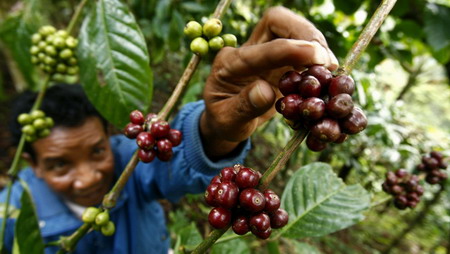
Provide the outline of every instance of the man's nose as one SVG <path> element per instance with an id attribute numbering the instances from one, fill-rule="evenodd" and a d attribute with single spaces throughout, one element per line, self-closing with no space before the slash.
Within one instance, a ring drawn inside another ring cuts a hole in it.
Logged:
<path id="1" fill-rule="evenodd" d="M 81 190 L 87 189 L 91 188 L 101 180 L 101 173 L 98 171 L 93 167 L 92 167 L 90 163 L 83 163 L 78 166 L 76 178 L 74 182 L 74 188 Z"/>

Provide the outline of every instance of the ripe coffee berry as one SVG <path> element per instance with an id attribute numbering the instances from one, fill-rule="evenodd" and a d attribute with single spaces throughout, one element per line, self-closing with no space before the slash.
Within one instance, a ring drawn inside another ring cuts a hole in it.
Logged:
<path id="1" fill-rule="evenodd" d="M 265 206 L 264 211 L 268 212 L 272 212 L 277 210 L 280 206 L 281 202 L 277 194 L 273 191 L 269 189 L 268 189 L 263 192 L 265 199 L 266 202 Z"/>
<path id="2" fill-rule="evenodd" d="M 207 204 L 213 207 L 215 207 L 219 206 L 219 204 L 216 200 L 215 194 L 218 187 L 220 183 L 214 182 L 215 183 L 211 183 L 207 188 L 205 192 L 205 200 Z"/>
<path id="3" fill-rule="evenodd" d="M 243 235 L 250 231 L 248 219 L 246 216 L 241 215 L 234 219 L 232 226 L 232 229 L 235 233 L 239 235 Z"/>
<path id="4" fill-rule="evenodd" d="M 352 110 L 354 105 L 351 96 L 348 94 L 343 93 L 335 96 L 330 99 L 326 106 L 326 110 L 328 114 L 332 117 L 337 119 L 345 117 L 350 114 Z"/>
<path id="5" fill-rule="evenodd" d="M 209 214 L 208 219 L 209 222 L 213 227 L 217 229 L 221 229 L 227 227 L 231 222 L 231 211 L 221 207 L 216 207 L 211 210 Z"/>
<path id="6" fill-rule="evenodd" d="M 353 94 L 355 87 L 355 86 L 353 79 L 349 76 L 345 75 L 342 75 L 332 78 L 328 88 L 328 94 L 332 97 L 342 93 L 345 93 L 351 95 Z"/>
<path id="7" fill-rule="evenodd" d="M 394 172 L 387 172 L 385 181 L 382 185 L 383 191 L 394 196 L 394 204 L 397 208 L 402 210 L 408 208 L 415 208 L 420 201 L 420 197 L 424 191 L 422 186 L 418 182 L 419 178 L 415 175 L 410 175 L 405 169 L 399 169 Z"/>
<path id="8" fill-rule="evenodd" d="M 156 152 L 155 151 L 151 149 L 152 150 L 147 150 L 139 149 L 138 153 L 138 157 L 141 161 L 145 163 L 149 163 L 154 160 L 155 156 L 156 156 Z"/>
<path id="9" fill-rule="evenodd" d="M 236 177 L 236 173 L 233 167 L 225 167 L 227 168 L 223 168 L 220 173 L 220 178 L 222 182 L 234 182 Z"/>
<path id="10" fill-rule="evenodd" d="M 137 110 L 135 110 L 130 113 L 130 119 L 131 123 L 138 125 L 140 125 L 144 124 L 144 120 L 145 121 L 143 113 Z"/>
<path id="11" fill-rule="evenodd" d="M 265 206 L 265 198 L 263 194 L 259 191 L 257 189 L 249 188 L 242 191 L 239 196 L 239 202 L 242 208 L 243 208 L 251 212 L 255 213 L 259 212 L 263 210 Z"/>
<path id="12" fill-rule="evenodd" d="M 229 209 L 231 209 L 237 205 L 238 201 L 239 194 L 239 190 L 237 186 L 232 182 L 223 182 L 221 183 L 220 183 L 215 191 L 214 195 L 214 199 L 217 204 L 222 207 Z"/>
<path id="13" fill-rule="evenodd" d="M 283 227 L 288 223 L 289 217 L 288 213 L 283 209 L 278 209 L 274 212 L 269 214 L 271 225 L 271 227 L 277 229 L 277 228 L 281 228 Z"/>
<path id="14" fill-rule="evenodd" d="M 298 87 L 299 95 L 303 98 L 315 97 L 319 97 L 321 93 L 321 85 L 318 79 L 313 76 L 307 75 L 308 76 L 304 76 L 300 82 Z"/>
<path id="15" fill-rule="evenodd" d="M 435 151 L 431 151 L 428 155 L 424 155 L 421 160 L 421 163 L 416 167 L 418 171 L 425 172 L 426 176 L 425 177 L 425 181 L 430 184 L 437 184 L 448 178 L 447 177 L 447 173 L 444 171 L 448 166 L 442 153 Z"/>
<path id="16" fill-rule="evenodd" d="M 139 147 L 144 150 L 151 150 L 155 144 L 155 140 L 151 134 L 147 132 L 142 132 L 138 134 L 136 138 L 136 142 Z"/>
<path id="17" fill-rule="evenodd" d="M 127 137 L 131 139 L 135 139 L 138 135 L 139 133 L 143 132 L 143 128 L 142 125 L 140 125 L 132 123 L 128 123 L 124 129 L 124 133 Z"/>
<path id="18" fill-rule="evenodd" d="M 327 143 L 319 140 L 312 135 L 308 135 L 306 139 L 306 144 L 309 150 L 316 152 L 322 151 L 323 150 L 327 147 Z"/>
<path id="19" fill-rule="evenodd" d="M 237 174 L 235 180 L 237 185 L 240 189 L 253 188 L 254 188 L 259 184 L 260 176 L 257 172 L 250 168 L 241 168 L 239 172 Z"/>
<path id="20" fill-rule="evenodd" d="M 258 214 L 251 216 L 249 221 L 249 225 L 252 232 L 259 231 L 265 231 L 271 227 L 270 218 L 266 213 L 258 213 Z"/>
<path id="21" fill-rule="evenodd" d="M 168 137 L 170 132 L 170 125 L 165 121 L 160 121 L 156 122 L 151 125 L 150 132 L 155 138 L 159 139 Z"/>
<path id="22" fill-rule="evenodd" d="M 181 143 L 182 139 L 182 135 L 181 131 L 174 129 L 170 129 L 168 136 L 168 138 L 174 147 L 179 145 Z"/>
<path id="23" fill-rule="evenodd" d="M 312 122 L 320 119 L 324 116 L 326 104 L 325 103 L 322 99 L 314 97 L 310 97 L 312 98 L 308 98 L 299 104 L 299 110 L 298 110 L 301 117 L 305 122 Z"/>
<path id="24" fill-rule="evenodd" d="M 338 139 L 339 138 L 341 133 L 339 125 L 335 120 L 328 118 L 323 118 L 323 119 L 319 121 L 314 125 L 312 126 L 311 131 L 311 135 L 312 135 L 317 139 L 323 142 L 332 142 Z"/>
<path id="25" fill-rule="evenodd" d="M 295 71 L 287 71 L 281 78 L 279 82 L 279 89 L 281 93 L 285 96 L 296 93 L 298 90 L 299 85 L 302 78 L 301 74 Z"/>

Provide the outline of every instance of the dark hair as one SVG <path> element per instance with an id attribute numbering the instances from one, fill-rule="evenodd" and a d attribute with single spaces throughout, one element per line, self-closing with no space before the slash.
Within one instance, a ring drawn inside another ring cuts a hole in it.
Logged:
<path id="1" fill-rule="evenodd" d="M 48 88 L 43 99 L 40 110 L 44 111 L 46 115 L 52 118 L 54 122 L 54 126 L 75 127 L 82 125 L 88 117 L 97 117 L 101 120 L 106 132 L 107 126 L 107 122 L 99 113 L 90 102 L 82 89 L 81 85 L 77 84 L 70 85 L 68 84 L 57 84 Z M 13 144 L 16 145 L 19 143 L 21 135 L 21 125 L 18 123 L 17 118 L 21 113 L 29 113 L 37 97 L 37 93 L 35 92 L 26 91 L 18 96 L 12 103 L 12 112 L 9 126 L 12 134 Z M 35 159 L 35 153 L 30 143 L 26 142 L 23 151 L 29 153 L 33 160 Z"/>

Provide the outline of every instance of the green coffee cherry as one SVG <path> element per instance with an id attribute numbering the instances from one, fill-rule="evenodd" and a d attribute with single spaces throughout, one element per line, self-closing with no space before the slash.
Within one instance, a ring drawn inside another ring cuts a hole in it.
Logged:
<path id="1" fill-rule="evenodd" d="M 30 49 L 30 53 L 33 55 L 37 55 L 40 51 L 39 47 L 36 46 L 32 46 Z"/>
<path id="2" fill-rule="evenodd" d="M 32 64 L 36 64 L 40 61 L 39 60 L 37 57 L 33 56 L 31 58 L 31 62 Z"/>
<path id="3" fill-rule="evenodd" d="M 107 211 L 105 211 L 100 213 L 96 216 L 95 220 L 95 224 L 102 226 L 107 224 L 108 223 L 110 219 L 109 214 Z"/>
<path id="4" fill-rule="evenodd" d="M 53 56 L 57 55 L 57 52 L 54 46 L 50 45 L 47 45 L 45 48 L 45 53 L 51 56 Z"/>
<path id="5" fill-rule="evenodd" d="M 32 35 L 31 40 L 33 44 L 38 44 L 42 39 L 42 35 L 38 33 L 36 33 Z"/>
<path id="6" fill-rule="evenodd" d="M 37 137 L 33 135 L 29 136 L 31 135 L 27 135 L 26 134 L 25 139 L 27 142 L 32 143 L 32 142 L 36 141 Z"/>
<path id="7" fill-rule="evenodd" d="M 202 36 L 202 25 L 196 21 L 191 21 L 187 23 L 184 28 L 184 33 L 188 38 L 192 39 Z"/>
<path id="8" fill-rule="evenodd" d="M 45 48 L 47 45 L 48 44 L 44 41 L 40 41 L 37 46 L 39 46 L 37 47 L 41 50 L 45 50 Z"/>
<path id="9" fill-rule="evenodd" d="M 71 57 L 68 61 L 69 64 L 75 66 L 73 65 L 77 65 L 77 59 L 75 57 Z"/>
<path id="10" fill-rule="evenodd" d="M 89 207 L 83 212 L 82 217 L 82 221 L 86 223 L 93 223 L 95 220 L 96 216 L 100 213 L 100 209 L 99 209 L 95 207 Z"/>
<path id="11" fill-rule="evenodd" d="M 45 117 L 45 123 L 47 128 L 52 128 L 54 126 L 54 122 L 52 118 L 50 117 Z"/>
<path id="12" fill-rule="evenodd" d="M 68 47 L 73 49 L 74 47 L 75 49 L 78 43 L 78 40 L 72 37 L 70 37 L 66 39 L 65 42 L 65 43 Z"/>
<path id="13" fill-rule="evenodd" d="M 64 82 L 65 80 L 65 79 L 64 75 L 59 73 L 55 73 L 54 75 L 53 73 L 52 80 L 59 82 Z"/>
<path id="14" fill-rule="evenodd" d="M 109 222 L 105 225 L 101 227 L 101 230 L 102 234 L 106 236 L 110 236 L 114 234 L 115 232 L 115 226 L 113 222 L 109 221 L 107 221 Z"/>
<path id="15" fill-rule="evenodd" d="M 34 120 L 41 118 L 44 118 L 45 117 L 45 113 L 43 111 L 39 110 L 33 110 L 30 114 L 31 118 Z"/>
<path id="16" fill-rule="evenodd" d="M 55 35 L 62 38 L 67 38 L 69 35 L 67 31 L 65 30 L 58 30 Z"/>
<path id="17" fill-rule="evenodd" d="M 39 29 L 39 34 L 41 34 L 43 36 L 47 36 L 56 32 L 56 30 L 53 26 L 47 25 L 48 26 L 44 26 Z"/>
<path id="18" fill-rule="evenodd" d="M 66 46 L 65 39 L 61 37 L 55 37 L 52 43 L 55 47 L 60 48 L 64 48 Z"/>
<path id="19" fill-rule="evenodd" d="M 53 58 L 49 56 L 46 56 L 44 60 L 44 63 L 49 66 L 52 66 L 56 64 L 56 60 Z"/>
<path id="20" fill-rule="evenodd" d="M 37 57 L 40 61 L 44 61 L 46 57 L 46 54 L 44 53 L 38 53 Z"/>
<path id="21" fill-rule="evenodd" d="M 222 23 L 219 19 L 215 18 L 211 18 L 213 19 L 209 19 L 203 26 L 203 34 L 209 38 L 219 35 L 222 30 Z"/>
<path id="22" fill-rule="evenodd" d="M 46 122 L 44 118 L 39 118 L 34 120 L 32 126 L 33 124 L 33 127 L 37 130 L 42 130 L 46 128 L 47 128 L 47 126 Z"/>
<path id="23" fill-rule="evenodd" d="M 68 67 L 67 70 L 67 74 L 72 75 L 74 75 L 78 73 L 78 67 L 76 66 L 74 67 Z"/>
<path id="24" fill-rule="evenodd" d="M 32 118 L 29 114 L 25 113 L 23 113 L 18 116 L 17 121 L 22 125 L 26 125 L 32 123 L 33 119 Z"/>
<path id="25" fill-rule="evenodd" d="M 217 51 L 224 47 L 224 41 L 221 36 L 216 36 L 212 38 L 208 41 L 208 42 L 210 49 L 214 50 L 212 51 Z"/>
<path id="26" fill-rule="evenodd" d="M 233 47 L 237 47 L 237 39 L 235 35 L 231 34 L 223 34 L 222 37 L 224 41 L 224 45 L 227 46 Z"/>
<path id="27" fill-rule="evenodd" d="M 201 37 L 197 37 L 191 42 L 190 47 L 191 51 L 202 56 L 206 55 L 207 54 L 209 50 L 209 46 L 207 41 L 203 38 Z"/>
<path id="28" fill-rule="evenodd" d="M 32 126 L 34 125 L 26 124 L 28 125 L 24 125 L 21 130 L 23 134 L 30 136 L 34 136 L 36 132 L 36 129 Z"/>
<path id="29" fill-rule="evenodd" d="M 67 70 L 67 66 L 65 64 L 61 63 L 59 63 L 56 67 L 56 71 L 59 73 L 65 73 Z"/>
<path id="30" fill-rule="evenodd" d="M 73 55 L 73 54 L 72 50 L 71 50 L 67 48 L 65 49 L 63 49 L 59 54 L 60 58 L 64 59 L 68 59 L 72 57 Z"/>
<path id="31" fill-rule="evenodd" d="M 50 135 L 51 131 L 50 130 L 46 128 L 46 129 L 39 130 L 37 134 L 38 137 L 41 138 L 48 137 L 46 136 Z"/>

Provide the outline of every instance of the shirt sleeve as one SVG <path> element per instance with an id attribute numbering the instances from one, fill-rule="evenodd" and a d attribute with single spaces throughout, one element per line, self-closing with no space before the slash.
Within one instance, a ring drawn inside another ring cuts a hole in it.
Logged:
<path id="1" fill-rule="evenodd" d="M 208 158 L 205 152 L 201 139 L 199 128 L 200 117 L 205 107 L 203 100 L 194 103 L 190 103 L 185 105 L 171 124 L 171 128 L 180 130 L 183 135 L 182 141 L 180 145 L 173 148 L 173 156 L 171 160 L 167 162 L 163 162 L 157 159 L 147 164 L 139 162 L 137 166 L 133 177 L 138 189 L 139 193 L 143 195 L 146 200 L 151 200 L 164 198 L 172 202 L 176 202 L 183 196 L 188 193 L 199 193 L 204 191 L 209 183 L 212 177 L 218 174 L 222 168 L 232 166 L 238 163 L 242 164 L 250 148 L 250 140 L 243 141 L 231 156 L 217 161 L 213 161 Z M 130 145 L 128 149 L 120 149 L 131 158 L 132 153 L 136 148 L 135 141 L 131 142 L 135 144 Z M 126 162 L 121 162 L 124 166 Z"/>

